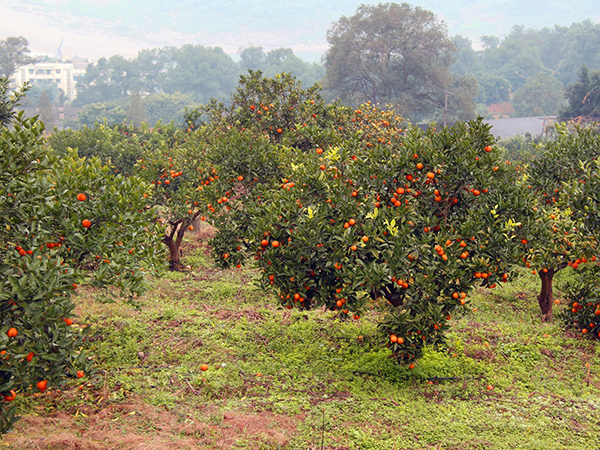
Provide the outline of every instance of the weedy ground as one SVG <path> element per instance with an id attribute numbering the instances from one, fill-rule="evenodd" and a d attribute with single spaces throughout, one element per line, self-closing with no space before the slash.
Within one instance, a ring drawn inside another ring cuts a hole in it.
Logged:
<path id="1" fill-rule="evenodd" d="M 358 321 L 342 322 L 332 312 L 318 311 L 304 312 L 278 309 L 274 296 L 255 286 L 256 271 L 247 268 L 218 271 L 211 263 L 206 245 L 196 237 L 187 242 L 184 259 L 193 268 L 187 273 L 171 273 L 152 282 L 152 288 L 135 307 L 122 303 L 103 304 L 95 301 L 93 291 L 77 296 L 77 326 L 89 325 L 86 352 L 94 363 L 94 372 L 59 391 L 18 397 L 22 416 L 12 432 L 0 440 L 0 449 L 499 449 L 570 449 L 597 448 L 600 444 L 600 343 L 564 331 L 558 321 L 546 325 L 538 320 L 537 277 L 525 272 L 516 280 L 495 290 L 481 290 L 472 296 L 468 314 L 453 319 L 446 348 L 429 349 L 413 371 L 394 363 L 377 334 L 376 325 L 386 306 L 376 305 Z"/>

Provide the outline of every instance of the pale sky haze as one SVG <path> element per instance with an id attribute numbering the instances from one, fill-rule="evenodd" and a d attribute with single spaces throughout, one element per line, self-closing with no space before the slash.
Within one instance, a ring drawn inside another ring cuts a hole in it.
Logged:
<path id="1" fill-rule="evenodd" d="M 352 15 L 361 3 L 378 3 L 352 0 L 306 0 L 302 2 L 279 0 L 51 0 L 0 0 L 0 40 L 12 36 L 23 36 L 28 39 L 32 53 L 54 55 L 63 38 L 62 55 L 96 58 L 118 54 L 132 59 L 141 49 L 190 44 L 222 47 L 225 52 L 233 56 L 248 46 L 261 46 L 266 50 L 283 47 L 292 48 L 296 55 L 308 61 L 318 61 L 327 48 L 326 33 L 328 28 L 343 15 Z M 564 1 L 550 0 L 505 0 L 447 0 L 443 2 L 432 0 L 416 0 L 408 3 L 432 11 L 447 24 L 450 36 L 459 34 L 471 39 L 477 47 L 480 35 L 506 36 L 515 25 L 536 28 L 565 26 L 588 19 L 600 23 L 600 11 L 597 0 Z"/>

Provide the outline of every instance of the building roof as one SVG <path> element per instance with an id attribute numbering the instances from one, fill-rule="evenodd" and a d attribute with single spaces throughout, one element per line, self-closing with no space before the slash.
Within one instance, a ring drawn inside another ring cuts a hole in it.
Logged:
<path id="1" fill-rule="evenodd" d="M 525 136 L 529 134 L 533 138 L 541 136 L 547 131 L 547 127 L 556 123 L 556 116 L 534 116 L 532 117 L 495 119 L 483 120 L 484 123 L 491 125 L 491 133 L 500 139 L 508 139 L 517 136 Z"/>

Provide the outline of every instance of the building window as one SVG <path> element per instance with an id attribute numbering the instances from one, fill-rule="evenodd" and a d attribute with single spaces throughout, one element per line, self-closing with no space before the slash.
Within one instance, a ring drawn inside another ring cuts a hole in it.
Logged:
<path id="1" fill-rule="evenodd" d="M 56 69 L 56 74 L 60 74 L 61 73 L 61 69 Z"/>
<path id="2" fill-rule="evenodd" d="M 59 79 L 55 79 L 55 82 L 58 84 L 60 84 L 61 80 Z"/>
<path id="3" fill-rule="evenodd" d="M 29 69 L 29 74 L 34 74 L 34 69 Z"/>
<path id="4" fill-rule="evenodd" d="M 52 71 L 51 69 L 47 69 L 46 72 L 46 74 L 51 75 Z"/>

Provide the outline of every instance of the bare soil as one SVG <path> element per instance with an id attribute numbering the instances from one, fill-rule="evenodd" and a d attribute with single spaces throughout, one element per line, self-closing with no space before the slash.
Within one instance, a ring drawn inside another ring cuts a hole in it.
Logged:
<path id="1" fill-rule="evenodd" d="M 303 418 L 276 414 L 266 411 L 250 414 L 235 412 L 203 411 L 206 421 L 190 419 L 188 415 L 146 404 L 136 396 L 131 396 L 122 402 L 103 405 L 94 409 L 88 405 L 72 408 L 73 412 L 57 411 L 40 415 L 24 415 L 16 425 L 15 429 L 0 441 L 0 449 L 89 450 L 122 449 L 151 450 L 176 449 L 228 449 L 242 441 L 252 448 L 256 445 L 280 448 L 286 444 Z"/>

